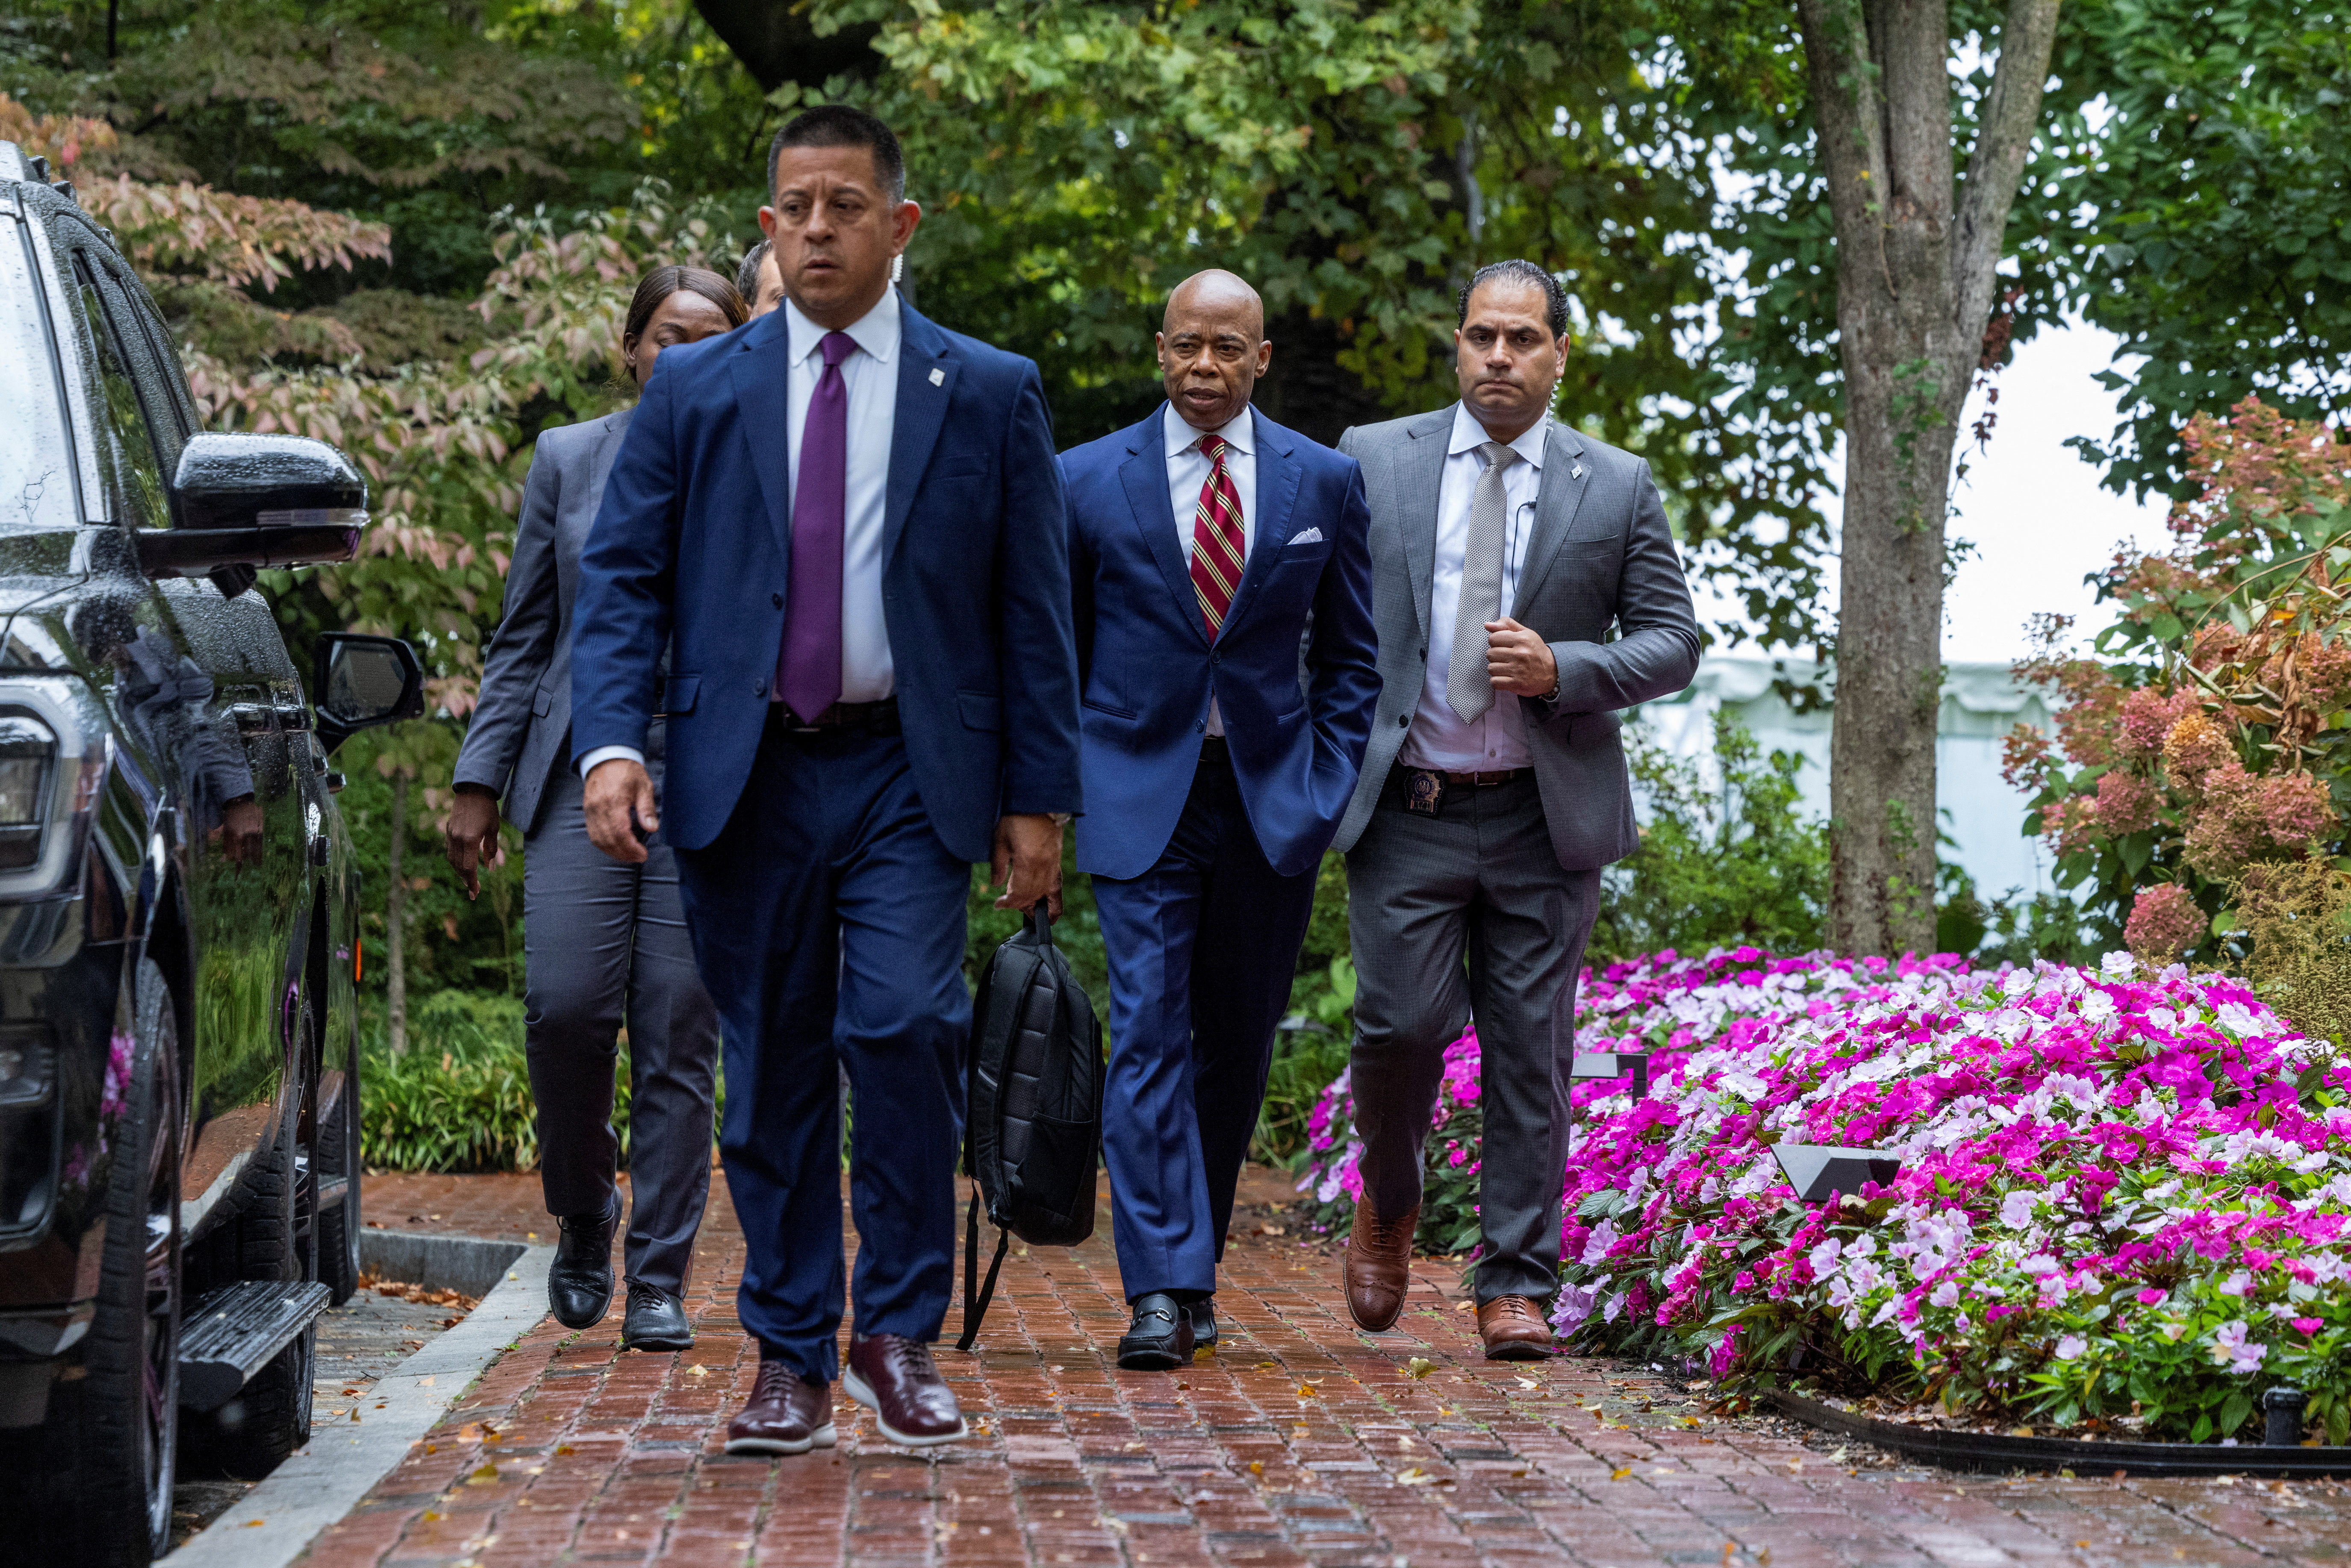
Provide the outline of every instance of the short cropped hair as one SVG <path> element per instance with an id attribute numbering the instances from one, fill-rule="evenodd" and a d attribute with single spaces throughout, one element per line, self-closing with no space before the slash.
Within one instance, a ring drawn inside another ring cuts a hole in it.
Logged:
<path id="1" fill-rule="evenodd" d="M 884 122 L 866 111 L 843 104 L 816 106 L 796 116 L 779 131 L 771 144 L 768 174 L 768 192 L 773 193 L 782 151 L 789 147 L 862 147 L 871 149 L 879 181 L 893 204 L 904 200 L 905 178 L 904 156 L 897 137 Z"/>
<path id="2" fill-rule="evenodd" d="M 1457 325 L 1466 322 L 1468 304 L 1477 288 L 1490 281 L 1508 281 L 1540 289 L 1545 298 L 1547 324 L 1555 341 L 1564 341 L 1569 318 L 1566 294 L 1554 275 L 1527 259 L 1513 258 L 1491 263 L 1479 268 L 1459 292 L 1457 304 Z"/>
<path id="3" fill-rule="evenodd" d="M 757 298 L 759 269 L 771 251 L 772 242 L 764 238 L 743 256 L 736 276 L 736 288 L 747 305 L 754 304 Z"/>

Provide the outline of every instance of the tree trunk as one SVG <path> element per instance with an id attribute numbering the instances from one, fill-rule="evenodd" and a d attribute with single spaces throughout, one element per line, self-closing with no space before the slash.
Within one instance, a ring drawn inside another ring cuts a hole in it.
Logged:
<path id="1" fill-rule="evenodd" d="M 1827 172 L 1838 250 L 1838 323 L 1844 382 L 1845 471 L 1831 765 L 1831 943 L 1844 953 L 1890 955 L 1931 947 L 1935 923 L 1936 763 L 1949 477 L 1959 416 L 1989 319 L 2004 229 L 2037 120 L 2053 39 L 2057 0 L 2009 0 L 1996 75 L 1984 101 L 1965 183 L 1954 182 L 1949 16 L 1944 0 L 1799 0 L 1821 158 Z"/>
<path id="2" fill-rule="evenodd" d="M 404 921 L 408 890 L 402 872 L 410 777 L 401 772 L 392 777 L 388 859 L 387 935 L 387 1006 L 389 1045 L 392 1056 L 403 1055 L 407 1048 L 404 952 Z"/>
<path id="3" fill-rule="evenodd" d="M 772 92 L 788 80 L 816 88 L 833 75 L 871 76 L 883 61 L 870 47 L 880 24 L 861 22 L 827 37 L 818 36 L 804 6 L 776 0 L 695 0 L 695 10 L 757 80 L 764 92 Z"/>

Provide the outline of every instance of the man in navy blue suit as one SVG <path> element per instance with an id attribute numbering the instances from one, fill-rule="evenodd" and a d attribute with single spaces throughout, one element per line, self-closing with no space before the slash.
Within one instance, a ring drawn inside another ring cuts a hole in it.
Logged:
<path id="1" fill-rule="evenodd" d="M 632 862 L 656 828 L 674 845 L 699 968 L 722 1017 L 726 1091 L 720 1151 L 747 1248 L 737 1312 L 762 1354 L 753 1398 L 729 1427 L 729 1452 L 797 1453 L 834 1443 L 831 1386 L 843 1301 L 838 1083 L 845 1065 L 854 1102 L 855 1329 L 843 1385 L 895 1443 L 940 1444 L 965 1435 L 959 1408 L 929 1355 L 950 1295 L 969 996 L 961 973 L 970 862 L 989 860 L 1010 908 L 1059 898 L 1061 825 L 1080 806 L 1076 685 L 1062 495 L 1040 379 L 1032 362 L 932 325 L 890 287 L 891 268 L 919 222 L 895 137 L 870 114 L 833 105 L 801 113 L 778 133 L 770 155 L 771 204 L 760 213 L 787 294 L 784 307 L 728 335 L 664 352 L 618 455 L 580 566 L 572 730 L 590 836 L 605 852 Z M 658 805 L 639 754 L 655 710 L 667 720 L 665 796 Z M 666 685 L 655 692 L 657 659 L 674 639 Z"/>
<path id="2" fill-rule="evenodd" d="M 1209 270 L 1188 280 L 1170 298 L 1157 347 L 1169 402 L 1137 425 L 1063 454 L 1080 666 L 1085 814 L 1078 823 L 1077 866 L 1091 873 L 1110 967 L 1113 1041 L 1103 1113 L 1117 1257 L 1134 1322 L 1118 1347 L 1121 1367 L 1148 1371 L 1180 1365 L 1217 1336 L 1212 1296 L 1239 1171 L 1259 1112 L 1273 1038 L 1309 919 L 1317 868 L 1353 792 L 1379 685 L 1370 595 L 1367 504 L 1357 464 L 1255 413 L 1249 400 L 1271 355 L 1257 293 L 1233 274 Z"/>

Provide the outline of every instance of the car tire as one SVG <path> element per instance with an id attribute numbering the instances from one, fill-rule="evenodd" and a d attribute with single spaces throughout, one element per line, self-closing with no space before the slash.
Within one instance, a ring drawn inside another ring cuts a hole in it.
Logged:
<path id="1" fill-rule="evenodd" d="M 263 1366 L 236 1396 L 215 1411 L 190 1416 L 182 1444 L 191 1470 L 251 1480 L 261 1479 L 310 1437 L 317 1327 L 313 1323 Z M 244 1186 L 249 1201 L 228 1239 L 235 1279 L 298 1281 L 317 1278 L 315 1185 L 302 1178 L 298 1135 L 311 1082 L 298 1083 L 295 1111 L 286 1118 L 269 1152 L 248 1167 Z M 297 1051 L 294 1059 L 308 1070 L 308 1053 Z"/>
<path id="2" fill-rule="evenodd" d="M 10 1531 L 20 1543 L 37 1542 L 37 1560 L 107 1568 L 142 1568 L 169 1547 L 178 1426 L 178 1348 L 181 1299 L 179 1207 L 183 1122 L 176 1019 L 166 980 L 152 960 L 142 960 L 136 970 L 133 1038 L 124 1115 L 116 1120 L 106 1198 L 106 1235 L 95 1312 L 78 1358 L 80 1376 L 53 1385 L 44 1423 L 30 1431 L 10 1434 L 0 1453 Z"/>
<path id="3" fill-rule="evenodd" d="M 340 1201 L 321 1204 L 319 1218 L 319 1279 L 329 1286 L 335 1305 L 342 1305 L 358 1289 L 361 1218 L 361 1085 L 356 1051 L 342 1077 L 340 1091 L 324 1119 L 319 1144 L 321 1182 L 340 1178 L 346 1185 Z"/>

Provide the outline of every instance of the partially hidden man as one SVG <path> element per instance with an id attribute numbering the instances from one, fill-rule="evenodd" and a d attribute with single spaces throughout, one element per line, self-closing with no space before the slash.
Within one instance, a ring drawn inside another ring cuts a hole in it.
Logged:
<path id="1" fill-rule="evenodd" d="M 934 326 L 889 286 L 890 267 L 918 225 L 895 136 L 870 114 L 833 105 L 802 112 L 779 131 L 770 153 L 771 204 L 759 214 L 786 295 L 781 308 L 722 338 L 665 351 L 623 441 L 582 563 L 572 721 L 591 838 L 623 862 L 657 824 L 674 849 L 699 968 L 722 1019 L 726 1092 L 720 1153 L 747 1245 L 737 1315 L 761 1349 L 754 1395 L 728 1429 L 729 1452 L 796 1453 L 831 1445 L 837 1330 L 844 1312 L 839 1082 L 845 1066 L 855 1112 L 850 1195 L 859 1237 L 846 1387 L 893 1443 L 948 1443 L 967 1427 L 931 1354 L 951 1291 L 969 993 L 961 974 L 971 862 L 990 861 L 1014 907 L 1059 897 L 1061 819 L 1080 807 L 1076 683 L 1062 495 L 1040 377 L 1032 362 Z M 666 715 L 666 777 L 660 807 L 639 755 L 655 707 Z M 656 693 L 654 656 L 674 632 L 674 666 Z"/>
<path id="2" fill-rule="evenodd" d="M 1251 390 L 1271 356 L 1257 293 L 1228 272 L 1195 276 L 1171 296 L 1156 345 L 1169 401 L 1137 425 L 1063 454 L 1080 662 L 1085 815 L 1077 821 L 1077 866 L 1092 876 L 1109 968 L 1113 1039 L 1102 1110 L 1117 1258 L 1134 1322 L 1119 1343 L 1118 1364 L 1132 1371 L 1174 1368 L 1217 1338 L 1212 1295 L 1241 1165 L 1259 1115 L 1273 1040 L 1309 919 L 1317 867 L 1354 791 L 1378 685 L 1370 604 L 1369 518 L 1357 463 L 1279 425 L 1250 407 Z"/>
<path id="3" fill-rule="evenodd" d="M 1562 364 L 1567 305 L 1557 281 L 1531 262 L 1506 261 L 1479 269 L 1461 296 L 1456 345 L 1460 401 L 1443 411 L 1347 431 L 1339 447 L 1362 461 L 1369 497 L 1382 692 L 1360 783 L 1335 842 L 1347 854 L 1351 939 L 1358 979 L 1351 1071 L 1364 1192 L 1343 1261 L 1343 1289 L 1357 1324 L 1382 1332 L 1399 1315 L 1421 1201 L 1421 1169 L 1446 1048 L 1474 1018 L 1480 1043 L 1485 1133 L 1476 1290 L 1479 1329 L 1489 1359 L 1533 1359 L 1555 1349 L 1543 1308 L 1556 1291 L 1576 977 L 1597 909 L 1602 868 L 1637 847 L 1628 777 L 1619 741 L 1620 710 L 1677 692 L 1692 679 L 1701 650 L 1685 577 L 1646 462 L 1555 423 L 1549 413 Z"/>

